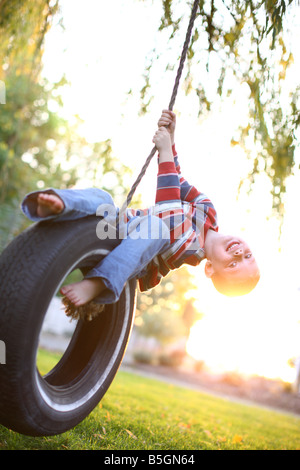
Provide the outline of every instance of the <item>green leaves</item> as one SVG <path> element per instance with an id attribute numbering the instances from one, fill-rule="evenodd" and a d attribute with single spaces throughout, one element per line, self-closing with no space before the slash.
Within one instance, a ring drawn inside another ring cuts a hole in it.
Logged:
<path id="1" fill-rule="evenodd" d="M 266 11 L 266 24 L 264 29 L 264 33 L 268 35 L 272 31 L 272 48 L 276 47 L 275 46 L 276 38 L 282 30 L 283 26 L 283 18 L 286 12 L 286 6 L 291 4 L 294 0 L 289 0 L 286 2 L 283 0 L 272 1 L 268 0 L 268 1 L 264 2 Z"/>
<path id="2" fill-rule="evenodd" d="M 19 203 L 27 192 L 50 187 L 66 188 L 75 184 L 79 177 L 84 177 L 87 185 L 98 185 L 103 182 L 103 188 L 112 192 L 116 189 L 120 195 L 124 193 L 123 178 L 128 169 L 112 157 L 111 144 L 110 140 L 89 144 L 79 131 L 81 120 L 75 115 L 73 125 L 63 118 L 61 90 L 68 85 L 64 76 L 55 83 L 50 83 L 41 77 L 43 46 L 44 38 L 52 23 L 58 8 L 58 1 L 38 0 L 1 0 L 0 5 L 0 55 L 1 59 L 0 80 L 5 83 L 6 93 L 6 104 L 0 104 L 0 198 L 1 212 L 0 217 L 1 247 L 24 226 L 24 218 L 20 217 Z M 107 175 L 105 183 L 103 175 Z"/>
<path id="3" fill-rule="evenodd" d="M 293 22 L 292 13 L 296 14 L 297 3 L 292 0 L 234 1 L 224 0 L 218 3 L 202 0 L 199 4 L 199 12 L 195 23 L 193 36 L 188 55 L 188 66 L 184 81 L 185 92 L 190 95 L 193 93 L 199 105 L 199 115 L 205 115 L 214 109 L 214 101 L 219 105 L 220 99 L 225 100 L 247 83 L 250 91 L 248 123 L 240 128 L 238 135 L 232 136 L 235 143 L 243 148 L 253 164 L 249 177 L 250 183 L 255 183 L 257 174 L 266 173 L 272 182 L 273 207 L 277 215 L 282 219 L 284 212 L 284 198 L 287 178 L 293 174 L 297 130 L 300 121 L 299 112 L 299 86 L 292 87 L 288 95 L 285 89 L 285 81 L 290 69 L 293 65 L 293 49 L 298 46 L 289 34 L 290 26 Z M 181 9 L 176 2 L 162 0 L 163 14 L 159 30 L 171 30 L 170 38 L 177 48 L 180 39 L 185 33 L 181 16 L 184 9 L 181 1 Z M 173 70 L 176 64 L 176 56 L 162 53 L 154 59 L 148 72 L 146 86 L 148 96 L 152 81 L 151 71 L 154 76 L 157 59 L 169 61 L 165 70 Z M 142 97 L 143 111 L 146 112 L 150 101 L 146 102 Z M 190 12 L 190 2 L 185 1 L 186 15 Z M 286 17 L 289 13 L 289 25 Z M 253 140 L 248 138 L 253 135 Z"/>

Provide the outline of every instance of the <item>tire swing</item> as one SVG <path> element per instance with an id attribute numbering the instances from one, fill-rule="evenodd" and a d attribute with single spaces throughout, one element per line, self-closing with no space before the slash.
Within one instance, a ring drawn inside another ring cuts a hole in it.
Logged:
<path id="1" fill-rule="evenodd" d="M 96 233 L 96 227 L 100 219 L 95 216 L 88 216 L 79 220 L 58 222 L 42 221 L 32 225 L 12 241 L 0 256 L 0 340 L 5 344 L 6 364 L 0 364 L 0 424 L 14 431 L 31 436 L 47 436 L 62 433 L 72 428 L 82 421 L 94 408 L 104 396 L 120 366 L 129 340 L 134 318 L 136 287 L 136 280 L 127 282 L 118 302 L 106 306 L 103 312 L 90 321 L 79 319 L 72 337 L 62 357 L 50 372 L 42 376 L 37 367 L 37 356 L 40 334 L 46 313 L 53 298 L 68 275 L 78 269 L 83 275 L 95 265 L 121 242 L 117 240 L 98 240 Z M 199 2 L 195 0 L 193 7 L 169 108 L 173 108 Z M 121 212 L 130 204 L 132 197 L 150 162 L 156 151 L 154 147 L 131 189 L 123 206 Z"/>

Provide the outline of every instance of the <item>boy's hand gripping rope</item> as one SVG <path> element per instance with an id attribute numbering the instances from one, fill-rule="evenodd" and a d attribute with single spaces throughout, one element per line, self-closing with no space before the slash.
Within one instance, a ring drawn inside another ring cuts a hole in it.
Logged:
<path id="1" fill-rule="evenodd" d="M 172 111 L 174 105 L 178 89 L 179 84 L 185 61 L 191 37 L 193 27 L 197 12 L 197 9 L 199 4 L 199 0 L 195 0 L 193 6 L 191 15 L 181 56 L 180 61 L 178 68 L 174 86 L 168 109 Z M 132 186 L 123 205 L 121 209 L 118 217 L 118 221 L 120 220 L 127 208 L 130 204 L 137 187 L 145 174 L 148 167 L 152 159 L 156 152 L 156 146 L 154 146 L 139 174 L 136 180 Z"/>

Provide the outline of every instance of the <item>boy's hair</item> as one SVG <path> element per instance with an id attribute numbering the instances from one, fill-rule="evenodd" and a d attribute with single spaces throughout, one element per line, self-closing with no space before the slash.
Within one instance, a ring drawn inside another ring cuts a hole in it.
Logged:
<path id="1" fill-rule="evenodd" d="M 213 274 L 211 278 L 212 282 L 213 282 L 214 286 L 218 292 L 229 297 L 243 296 L 251 292 L 255 288 L 260 278 L 260 274 L 258 270 L 254 275 L 243 278 L 238 281 L 233 282 L 228 280 L 226 277 L 219 274 Z"/>

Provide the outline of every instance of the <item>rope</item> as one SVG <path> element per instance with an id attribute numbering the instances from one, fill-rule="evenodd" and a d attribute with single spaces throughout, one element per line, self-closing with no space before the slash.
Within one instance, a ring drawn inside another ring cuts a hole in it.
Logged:
<path id="1" fill-rule="evenodd" d="M 182 73 L 191 37 L 193 27 L 197 12 L 197 9 L 199 4 L 199 0 L 194 0 L 194 2 L 190 18 L 185 40 L 183 47 L 175 81 L 169 105 L 168 109 L 172 111 L 176 98 L 180 80 Z M 126 209 L 130 204 L 137 187 L 145 174 L 148 167 L 152 159 L 156 152 L 156 146 L 154 146 L 146 160 L 135 182 L 134 182 L 120 211 L 120 215 L 124 213 Z"/>

